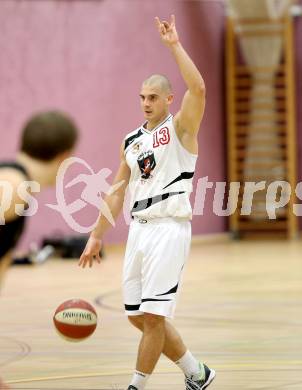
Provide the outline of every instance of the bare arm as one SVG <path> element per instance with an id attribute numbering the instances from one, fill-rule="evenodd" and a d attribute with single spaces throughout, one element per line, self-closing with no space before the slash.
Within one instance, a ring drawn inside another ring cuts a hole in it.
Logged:
<path id="1" fill-rule="evenodd" d="M 19 187 L 26 179 L 23 174 L 11 168 L 1 169 L 0 182 L 1 184 L 0 189 L 1 209 L 0 216 L 1 224 L 5 224 L 12 221 L 18 217 L 18 214 L 16 214 L 16 205 L 25 206 L 27 202 L 22 198 L 21 198 L 18 192 Z M 9 267 L 12 261 L 13 248 L 0 259 L 0 289 L 2 284 L 5 274 Z M 0 389 L 2 389 L 1 384 L 1 377 L 0 380 Z"/>
<path id="2" fill-rule="evenodd" d="M 0 217 L 1 223 L 6 223 L 11 221 L 18 217 L 16 213 L 16 205 L 25 205 L 26 201 L 20 197 L 18 192 L 18 188 L 26 179 L 23 174 L 11 168 L 1 169 L 0 184 L 1 182 L 0 190 L 1 208 Z"/>
<path id="3" fill-rule="evenodd" d="M 177 132 L 181 141 L 185 141 L 186 144 L 191 138 L 191 142 L 195 140 L 197 143 L 197 136 L 204 111 L 205 105 L 205 83 L 199 71 L 187 53 L 182 46 L 179 40 L 175 25 L 175 18 L 172 14 L 170 23 L 156 19 L 157 26 L 162 40 L 169 48 L 179 68 L 181 74 L 188 89 L 185 94 L 182 103 L 181 108 L 174 118 Z"/>
<path id="4" fill-rule="evenodd" d="M 130 170 L 126 162 L 124 155 L 124 145 L 122 144 L 120 151 L 120 156 L 121 160 L 119 168 L 113 182 L 112 186 L 121 183 L 121 184 L 116 191 L 106 197 L 104 201 L 107 205 L 109 209 L 114 220 L 116 220 L 123 206 L 126 189 L 128 185 L 130 177 Z M 104 234 L 111 226 L 110 222 L 102 215 L 100 215 L 97 225 L 93 231 L 91 232 L 90 237 L 82 254 L 80 258 L 79 265 L 84 268 L 88 263 L 91 268 L 94 259 L 100 262 L 99 252 L 101 248 L 102 243 L 101 242 Z"/>

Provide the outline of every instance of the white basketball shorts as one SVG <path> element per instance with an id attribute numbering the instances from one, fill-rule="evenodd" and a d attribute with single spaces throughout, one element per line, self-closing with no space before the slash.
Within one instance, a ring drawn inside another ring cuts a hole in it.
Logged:
<path id="1" fill-rule="evenodd" d="M 123 292 L 126 315 L 140 315 L 146 312 L 172 318 L 174 314 L 176 303 L 176 298 L 180 288 L 182 272 L 189 252 L 191 237 L 191 225 L 190 221 L 171 218 L 159 218 L 149 220 L 139 219 L 135 219 L 131 222 L 125 256 L 123 271 Z"/>

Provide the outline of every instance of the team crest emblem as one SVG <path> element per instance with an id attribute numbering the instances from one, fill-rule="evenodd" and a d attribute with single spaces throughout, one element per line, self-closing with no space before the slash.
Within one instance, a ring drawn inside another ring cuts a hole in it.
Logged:
<path id="1" fill-rule="evenodd" d="M 142 174 L 141 177 L 143 179 L 148 179 L 152 177 L 151 173 L 154 169 L 156 167 L 156 163 L 154 155 L 154 153 L 151 149 L 150 151 L 144 152 L 139 155 L 137 161 Z"/>

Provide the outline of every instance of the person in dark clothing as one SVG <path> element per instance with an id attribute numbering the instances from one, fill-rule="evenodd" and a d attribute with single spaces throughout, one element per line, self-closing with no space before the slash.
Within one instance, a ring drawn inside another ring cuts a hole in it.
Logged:
<path id="1" fill-rule="evenodd" d="M 19 151 L 14 161 L 0 161 L 0 198 L 1 202 L 0 213 L 0 289 L 5 274 L 8 268 L 11 263 L 13 250 L 17 244 L 24 230 L 26 218 L 24 211 L 29 211 L 34 194 L 44 188 L 55 184 L 57 172 L 61 163 L 70 155 L 76 143 L 78 136 L 78 130 L 73 120 L 63 112 L 57 111 L 40 112 L 32 116 L 25 125 L 22 132 Z M 0 379 L 0 390 L 8 389 L 9 387 Z"/>

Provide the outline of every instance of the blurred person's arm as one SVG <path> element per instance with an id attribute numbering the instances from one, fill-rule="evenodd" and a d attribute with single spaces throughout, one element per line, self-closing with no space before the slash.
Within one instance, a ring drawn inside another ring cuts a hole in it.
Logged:
<path id="1" fill-rule="evenodd" d="M 9 222 L 13 220 L 18 216 L 16 213 L 16 205 L 21 205 L 25 206 L 26 202 L 25 199 L 21 198 L 20 194 L 18 191 L 18 189 L 25 179 L 24 175 L 14 169 L 9 168 L 5 169 L 1 169 L 0 180 L 0 189 L 1 211 L 1 224 Z"/>
<path id="2" fill-rule="evenodd" d="M 4 275 L 5 275 L 7 270 L 11 264 L 12 262 L 12 255 L 13 255 L 12 251 L 8 251 L 1 259 L 0 257 L 0 290 L 3 283 Z M 1 386 L 0 389 L 1 390 Z"/>
<path id="3" fill-rule="evenodd" d="M 6 168 L 8 169 L 1 169 L 0 180 L 0 189 L 1 215 L 0 217 L 2 226 L 12 221 L 18 217 L 16 213 L 16 206 L 17 204 L 25 206 L 25 200 L 20 197 L 18 193 L 18 189 L 20 185 L 24 180 L 24 175 L 14 169 Z M 0 288 L 1 288 L 3 281 L 4 276 L 12 261 L 12 249 L 0 259 Z M 2 236 L 1 240 L 6 240 L 6 236 Z"/>

